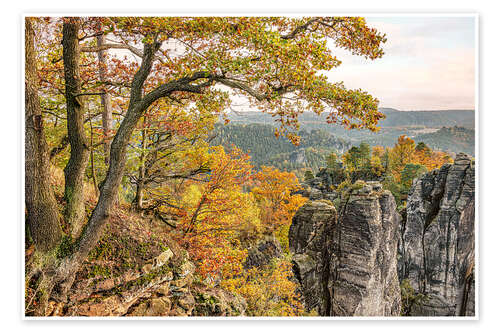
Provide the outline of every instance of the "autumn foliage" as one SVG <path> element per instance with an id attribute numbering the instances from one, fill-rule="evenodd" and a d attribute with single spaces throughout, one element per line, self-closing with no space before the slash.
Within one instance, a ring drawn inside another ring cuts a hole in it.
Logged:
<path id="1" fill-rule="evenodd" d="M 327 167 L 330 173 L 338 184 L 336 189 L 342 189 L 347 185 L 355 182 L 358 180 L 374 180 L 382 182 L 387 190 L 391 191 L 399 205 L 404 205 L 413 181 L 424 173 L 439 168 L 444 164 L 454 162 L 448 153 L 438 151 L 434 151 L 422 142 L 415 144 L 414 140 L 402 134 L 397 140 L 393 147 L 386 147 L 378 146 L 370 147 L 367 143 L 363 142 L 358 146 L 353 146 L 341 156 L 342 164 L 338 162 L 335 154 L 331 154 L 327 159 Z"/>
<path id="2" fill-rule="evenodd" d="M 301 188 L 297 178 L 294 173 L 282 172 L 275 168 L 271 167 L 263 166 L 261 171 L 255 175 L 254 179 L 256 184 L 252 191 L 260 210 L 260 216 L 261 222 L 267 233 L 276 233 L 283 248 L 288 249 L 288 230 L 293 216 L 299 207 L 304 204 L 307 199 L 298 194 L 293 193 Z"/>
<path id="3" fill-rule="evenodd" d="M 280 259 L 274 262 L 264 270 L 260 270 L 254 267 L 245 272 L 241 275 L 224 281 L 222 285 L 226 289 L 243 296 L 247 302 L 249 315 L 256 316 L 297 316 L 306 314 L 304 307 L 296 291 L 297 285 L 292 281 L 293 275 L 291 267 L 291 263 L 286 260 Z"/>
<path id="4" fill-rule="evenodd" d="M 58 17 L 28 18 L 34 25 L 36 75 L 27 78 L 38 93 L 32 102 L 40 104 L 39 126 L 45 126 L 48 146 L 44 158 L 65 171 L 65 197 L 59 199 L 66 212 L 63 231 L 77 226 L 78 232 L 63 235 L 64 245 L 54 241 L 47 248 L 55 249 L 63 245 L 69 249 L 62 258 L 41 261 L 27 268 L 39 279 L 39 306 L 35 311 L 37 315 L 46 315 L 48 303 L 56 290 L 60 299 L 64 299 L 86 257 L 95 248 L 114 209 L 127 207 L 144 217 L 158 219 L 172 227 L 172 234 L 185 249 L 196 264 L 199 278 L 214 286 L 233 281 L 227 288 L 246 296 L 255 314 L 297 315 L 302 313 L 291 277 L 289 260 L 280 261 L 262 271 L 244 271 L 241 266 L 246 257 L 246 249 L 264 234 L 278 237 L 286 250 L 286 231 L 293 215 L 305 199 L 295 193 L 299 188 L 297 177 L 292 174 L 265 167 L 258 171 L 251 165 L 249 156 L 235 148 L 227 151 L 210 145 L 212 126 L 234 106 L 234 99 L 245 100 L 250 107 L 272 115 L 276 122 L 276 135 L 286 135 L 293 143 L 298 144 L 299 115 L 304 112 L 327 113 L 326 122 L 340 124 L 349 129 L 360 128 L 376 131 L 377 122 L 385 116 L 378 109 L 378 100 L 365 91 L 346 88 L 342 82 L 331 82 L 324 73 L 340 66 L 341 62 L 332 52 L 330 44 L 371 60 L 382 57 L 385 35 L 371 27 L 360 17 L 121 17 Z M 57 228 L 47 223 L 36 230 L 49 235 L 59 230 L 59 221 L 53 221 Z M 84 203 L 84 186 L 93 183 L 93 200 Z M 256 292 L 264 287 L 271 295 L 262 299 Z M 40 257 L 50 256 L 44 248 Z M 36 250 L 42 250 L 39 244 L 33 244 Z M 40 209 L 39 202 L 34 204 L 34 209 Z M 40 152 L 25 152 L 34 156 Z"/>
<path id="5" fill-rule="evenodd" d="M 248 244 L 259 239 L 263 235 L 276 235 L 286 250 L 288 246 L 287 232 L 292 218 L 296 211 L 307 199 L 294 193 L 300 188 L 297 177 L 292 173 L 282 172 L 272 167 L 264 167 L 258 173 L 252 173 L 252 166 L 249 162 L 249 156 L 236 149 L 226 153 L 222 147 L 211 147 L 208 153 L 210 157 L 210 171 L 204 178 L 204 182 L 193 182 L 187 187 L 180 204 L 183 208 L 176 210 L 176 214 L 181 216 L 178 226 L 179 230 L 178 240 L 185 245 L 192 258 L 200 263 L 199 272 L 204 278 L 215 279 L 222 279 L 240 274 L 242 269 L 241 265 L 246 256 L 243 243 Z M 252 187 L 251 192 L 243 192 L 245 187 Z"/>

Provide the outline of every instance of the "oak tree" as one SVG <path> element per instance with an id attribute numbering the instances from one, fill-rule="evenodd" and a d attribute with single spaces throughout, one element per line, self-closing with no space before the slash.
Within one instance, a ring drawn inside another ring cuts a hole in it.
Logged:
<path id="1" fill-rule="evenodd" d="M 63 299 L 80 265 L 97 242 L 117 196 L 120 184 L 125 173 L 128 145 L 139 121 L 155 102 L 163 100 L 190 105 L 198 96 L 210 94 L 226 100 L 245 99 L 253 106 L 275 117 L 278 127 L 278 134 L 286 134 L 292 141 L 297 142 L 298 115 L 306 110 L 319 114 L 327 111 L 327 123 L 341 123 L 348 128 L 364 128 L 376 131 L 376 124 L 383 116 L 378 110 L 378 100 L 364 91 L 348 89 L 340 82 L 332 84 L 322 72 L 334 69 L 342 63 L 327 46 L 327 40 L 333 41 L 334 45 L 371 60 L 383 56 L 381 46 L 386 36 L 367 26 L 363 17 L 310 17 L 304 18 L 276 17 L 111 17 L 107 18 L 63 18 L 63 54 L 68 135 L 71 147 L 71 157 L 66 169 L 67 180 L 68 217 L 79 221 L 81 209 L 70 202 L 78 203 L 81 175 L 88 158 L 89 148 L 82 129 L 82 116 L 85 105 L 84 96 L 101 95 L 103 86 L 119 95 L 117 102 L 123 109 L 123 117 L 112 139 L 109 156 L 109 166 L 100 187 L 99 199 L 71 254 L 62 259 L 58 268 L 43 276 L 44 294 L 51 296 L 55 285 L 59 296 Z M 95 53 L 111 49 L 122 49 L 132 53 L 136 59 L 129 60 L 117 55 L 110 60 L 116 71 L 109 70 L 106 82 L 99 82 L 97 71 L 88 71 L 90 80 L 79 80 L 79 52 Z M 98 46 L 91 43 L 99 33 L 107 40 Z M 78 226 L 73 234 L 80 233 Z"/>

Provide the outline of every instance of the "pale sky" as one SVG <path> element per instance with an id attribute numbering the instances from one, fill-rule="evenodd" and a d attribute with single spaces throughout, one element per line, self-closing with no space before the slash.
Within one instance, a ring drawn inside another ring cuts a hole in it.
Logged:
<path id="1" fill-rule="evenodd" d="M 358 56 L 354 56 L 343 50 L 335 50 L 335 55 L 344 62 L 337 68 L 327 74 L 332 81 L 343 81 L 347 88 L 360 88 L 379 98 L 381 107 L 390 107 L 402 110 L 434 110 L 457 109 L 474 109 L 475 103 L 475 17 L 366 17 L 368 25 L 387 34 L 387 41 L 383 47 L 385 54 L 382 58 L 372 61 Z"/>
<path id="2" fill-rule="evenodd" d="M 419 110 L 475 109 L 475 17 L 403 16 L 389 17 L 366 17 L 367 24 L 386 34 L 387 42 L 382 45 L 386 55 L 379 59 L 371 60 L 358 56 L 354 56 L 342 49 L 336 49 L 332 43 L 328 44 L 342 64 L 326 74 L 332 82 L 343 81 L 347 88 L 355 89 L 359 88 L 378 98 L 380 102 L 380 107 L 388 107 L 406 111 Z M 239 110 L 249 110 L 248 102 L 234 98 Z M 129 54 L 128 51 L 114 50 L 118 54 Z"/>

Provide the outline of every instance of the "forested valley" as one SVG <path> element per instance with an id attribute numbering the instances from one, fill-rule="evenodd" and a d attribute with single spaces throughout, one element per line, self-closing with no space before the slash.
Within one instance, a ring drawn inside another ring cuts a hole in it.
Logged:
<path id="1" fill-rule="evenodd" d="M 383 57 L 384 33 L 368 26 L 361 17 L 25 17 L 25 29 L 25 245 L 25 316 L 380 316 L 435 315 L 435 309 L 445 309 L 440 315 L 469 315 L 474 266 L 470 264 L 470 238 L 463 248 L 467 258 L 466 273 L 451 282 L 458 298 L 445 306 L 436 306 L 428 290 L 420 290 L 414 276 L 422 276 L 403 267 L 420 267 L 408 253 L 415 251 L 404 233 L 415 221 L 428 223 L 441 220 L 440 201 L 451 185 L 461 188 L 451 206 L 462 205 L 446 215 L 473 221 L 474 165 L 473 151 L 473 119 L 468 111 L 455 111 L 456 123 L 436 121 L 433 133 L 406 135 L 409 124 L 391 124 L 391 134 L 380 142 L 345 137 L 340 132 L 379 134 L 388 110 L 380 109 L 378 99 L 365 91 L 330 82 L 322 72 L 341 66 L 329 43 L 370 61 Z M 346 302 L 337 299 L 346 284 L 339 280 L 341 268 L 358 261 L 340 257 L 359 251 L 336 244 L 333 235 L 350 234 L 336 229 L 360 222 L 351 216 L 367 218 L 356 237 L 373 237 L 355 242 L 364 249 L 373 247 L 366 265 L 380 264 L 381 274 L 375 267 L 353 269 L 357 276 L 381 276 L 375 285 L 349 281 L 369 291 L 359 296 L 346 291 Z M 256 111 L 246 115 L 254 120 L 241 123 L 230 109 L 244 99 Z M 428 215 L 411 221 L 416 202 L 429 200 Z M 375 290 L 386 292 L 386 308 L 375 307 Z M 309 127 L 307 117 L 319 117 L 321 125 Z M 435 188 L 432 199 L 423 187 L 430 182 Z M 393 231 L 374 233 L 384 223 Z M 382 251 L 379 242 L 392 247 Z M 462 143 L 449 137 L 463 137 Z M 355 206 L 370 201 L 374 205 Z"/>

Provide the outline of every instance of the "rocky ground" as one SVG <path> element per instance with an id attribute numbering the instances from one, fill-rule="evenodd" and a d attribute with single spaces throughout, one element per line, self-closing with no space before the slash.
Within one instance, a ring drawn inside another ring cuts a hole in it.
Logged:
<path id="1" fill-rule="evenodd" d="M 184 250 L 168 237 L 168 226 L 162 222 L 117 209 L 114 214 L 103 237 L 96 248 L 92 251 L 84 265 L 78 273 L 74 284 L 70 292 L 68 303 L 50 302 L 50 316 L 239 316 L 245 314 L 246 305 L 244 300 L 219 288 L 212 288 L 195 278 L 195 267 Z M 34 290 L 28 287 L 28 294 Z M 28 306 L 27 315 L 30 315 Z"/>

